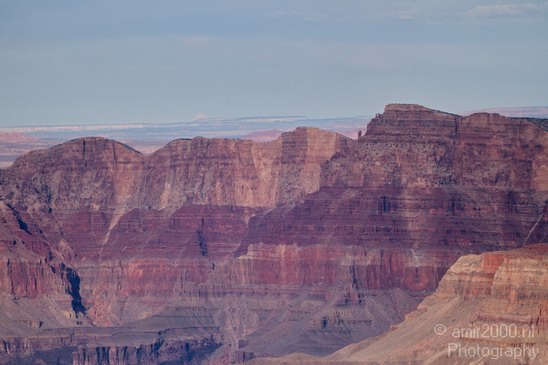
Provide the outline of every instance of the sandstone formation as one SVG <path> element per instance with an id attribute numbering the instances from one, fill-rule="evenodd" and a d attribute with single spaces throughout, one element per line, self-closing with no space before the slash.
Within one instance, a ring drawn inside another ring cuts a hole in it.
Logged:
<path id="1" fill-rule="evenodd" d="M 434 290 L 449 267 L 463 254 L 520 247 L 545 241 L 548 203 L 548 177 L 546 125 L 544 120 L 507 118 L 485 113 L 462 117 L 412 105 L 391 104 L 370 122 L 366 133 L 356 141 L 319 129 L 301 128 L 268 142 L 198 138 L 174 141 L 147 157 L 119 142 L 98 138 L 84 138 L 22 156 L 8 169 L 0 170 L 0 250 L 0 289 L 2 312 L 0 362 L 41 360 L 78 364 L 110 364 L 157 363 L 172 361 L 218 364 L 248 360 L 253 357 L 301 352 L 324 356 L 350 343 L 382 334 Z"/>
<path id="2" fill-rule="evenodd" d="M 504 252 L 499 251 L 476 255 L 463 256 L 449 270 L 441 281 L 435 293 L 424 300 L 415 311 L 408 315 L 405 321 L 392 327 L 390 331 L 380 337 L 348 346 L 324 358 L 296 354 L 279 359 L 258 359 L 249 364 L 400 364 L 470 364 L 474 363 L 491 364 L 545 364 L 548 358 L 548 243 Z"/>

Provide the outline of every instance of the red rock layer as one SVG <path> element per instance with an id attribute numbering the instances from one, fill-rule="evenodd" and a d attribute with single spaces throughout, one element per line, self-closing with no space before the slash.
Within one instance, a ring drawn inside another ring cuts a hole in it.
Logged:
<path id="1" fill-rule="evenodd" d="M 407 316 L 406 320 L 376 339 L 350 345 L 324 358 L 315 358 L 295 355 L 279 359 L 258 359 L 249 364 L 392 364 L 396 363 L 467 364 L 478 362 L 489 364 L 545 364 L 548 360 L 548 243 L 504 252 L 500 251 L 461 257 L 449 270 L 442 280 L 436 292 L 421 303 L 416 311 Z"/>
<path id="2" fill-rule="evenodd" d="M 320 164 L 326 161 L 339 149 L 351 141 L 347 138 L 334 133 L 312 128 L 299 128 L 294 131 L 285 133 L 274 141 L 262 143 L 247 140 L 195 138 L 191 140 L 175 140 L 149 156 L 144 156 L 127 146 L 117 142 L 100 138 L 82 138 L 44 150 L 33 151 L 17 159 L 9 170 L 31 179 L 44 178 L 50 190 L 49 202 L 53 209 L 72 210 L 86 207 L 97 210 L 145 207 L 156 209 L 180 206 L 187 203 L 196 204 L 231 205 L 251 207 L 272 207 L 278 203 L 296 199 L 317 189 L 319 185 Z"/>
<path id="3" fill-rule="evenodd" d="M 251 219 L 248 232 L 239 251 L 245 254 L 247 245 L 259 243 L 270 245 L 327 246 L 331 250 L 338 246 L 358 246 L 387 255 L 369 257 L 369 265 L 355 269 L 356 286 L 361 289 L 374 289 L 392 287 L 415 290 L 433 289 L 447 268 L 463 253 L 515 247 L 542 241 L 546 236 L 546 211 L 548 204 L 548 177 L 546 173 L 548 140 L 545 131 L 535 124 L 522 119 L 511 119 L 495 115 L 477 114 L 465 118 L 413 105 L 388 105 L 384 113 L 370 121 L 367 132 L 359 141 L 336 154 L 324 167 L 319 191 L 307 196 L 302 203 L 277 209 Z M 309 258 L 302 256 L 294 267 L 306 267 Z"/>
<path id="4" fill-rule="evenodd" d="M 151 316 L 173 308 L 184 308 L 173 318 L 195 318 L 194 307 L 204 308 L 213 324 L 199 337 L 217 336 L 222 345 L 213 358 L 244 358 L 250 354 L 281 354 L 301 350 L 321 354 L 348 343 L 379 334 L 400 318 L 437 285 L 447 269 L 463 254 L 525 245 L 542 241 L 546 235 L 547 185 L 546 132 L 532 121 L 480 114 L 464 118 L 418 106 L 393 104 L 370 122 L 367 133 L 355 142 L 317 129 L 300 128 L 268 143 L 214 139 L 176 140 L 147 158 L 123 144 L 98 138 L 81 139 L 21 157 L 10 170 L 0 170 L 0 195 L 6 203 L 6 246 L 15 238 L 39 259 L 48 257 L 46 281 L 60 282 L 50 287 L 27 280 L 41 269 L 23 274 L 5 274 L 7 283 L 13 277 L 26 283 L 24 296 L 44 298 L 50 288 L 69 295 L 73 310 L 100 327 L 131 323 L 134 327 Z M 108 348 L 109 338 L 96 347 Z M 9 294 L 12 289 L 6 283 L 2 291 Z"/>

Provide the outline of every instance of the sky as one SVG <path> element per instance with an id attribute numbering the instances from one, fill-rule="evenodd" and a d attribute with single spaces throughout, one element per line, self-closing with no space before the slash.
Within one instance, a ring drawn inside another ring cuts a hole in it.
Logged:
<path id="1" fill-rule="evenodd" d="M 127 123 L 165 123 L 190 121 L 205 117 L 230 118 L 253 116 L 306 116 L 312 118 L 372 115 L 383 110 L 384 105 L 394 102 L 416 103 L 454 113 L 491 107 L 547 105 L 548 101 L 548 1 L 404 0 L 275 0 L 204 0 L 198 1 L 86 0 L 0 0 L 0 127 L 21 126 Z"/>

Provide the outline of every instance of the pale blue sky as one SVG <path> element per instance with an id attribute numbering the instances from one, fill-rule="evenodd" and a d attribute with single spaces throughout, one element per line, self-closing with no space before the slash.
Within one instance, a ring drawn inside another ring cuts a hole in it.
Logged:
<path id="1" fill-rule="evenodd" d="M 329 0 L 120 1 L 0 0 L 0 126 L 67 124 L 188 121 L 199 115 L 224 118 L 260 115 L 299 115 L 317 118 L 374 114 L 391 102 L 411 102 L 453 112 L 500 106 L 548 105 L 548 1 L 402 0 L 367 1 Z"/>

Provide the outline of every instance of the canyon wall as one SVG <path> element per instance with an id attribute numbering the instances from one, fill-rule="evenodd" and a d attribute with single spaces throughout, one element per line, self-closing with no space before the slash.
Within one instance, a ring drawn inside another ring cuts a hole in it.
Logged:
<path id="1" fill-rule="evenodd" d="M 381 334 L 401 319 L 435 289 L 449 267 L 462 255 L 524 246 L 545 241 L 548 194 L 547 142 L 543 120 L 507 118 L 485 113 L 463 117 L 413 105 L 391 104 L 368 124 L 366 133 L 356 141 L 314 128 L 299 128 L 269 142 L 198 138 L 174 141 L 150 155 L 144 155 L 120 143 L 100 138 L 84 138 L 22 156 L 9 169 L 0 170 L 1 243 L 0 290 L 9 326 L 0 327 L 5 345 L 0 351 L 0 360 L 54 358 L 63 363 L 137 363 L 137 350 L 148 361 L 207 361 L 212 364 L 243 361 L 255 356 L 280 355 L 298 351 L 324 355 L 350 343 Z M 141 344 L 157 350 L 139 350 Z"/>
<path id="2" fill-rule="evenodd" d="M 393 326 L 387 333 L 377 338 L 350 345 L 324 358 L 317 358 L 296 354 L 278 359 L 258 359 L 249 364 L 329 364 L 333 365 L 368 364 L 469 364 L 473 363 L 492 364 L 545 364 L 548 358 L 548 244 L 540 244 L 504 252 L 499 251 L 461 257 L 449 270 L 440 283 L 435 293 L 424 300 L 415 311 L 409 314 L 403 322 Z"/>

